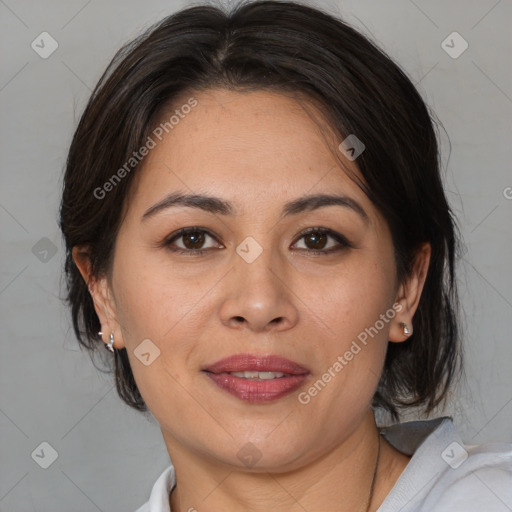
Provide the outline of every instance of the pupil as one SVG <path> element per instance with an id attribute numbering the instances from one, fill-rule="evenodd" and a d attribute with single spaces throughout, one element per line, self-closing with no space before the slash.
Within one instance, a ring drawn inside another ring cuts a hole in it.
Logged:
<path id="1" fill-rule="evenodd" d="M 320 245 L 321 246 L 323 247 L 323 243 L 321 242 L 325 242 L 326 235 L 325 234 L 316 232 L 317 233 L 312 233 L 307 236 L 305 240 L 312 240 L 313 242 L 314 249 L 318 249 Z"/>
<path id="2" fill-rule="evenodd" d="M 187 233 L 185 237 L 185 240 L 192 240 L 192 244 L 190 244 L 184 243 L 187 247 L 190 245 L 195 249 L 200 248 L 201 244 L 202 246 L 204 242 L 204 234 L 196 232 L 191 232 L 193 233 Z"/>

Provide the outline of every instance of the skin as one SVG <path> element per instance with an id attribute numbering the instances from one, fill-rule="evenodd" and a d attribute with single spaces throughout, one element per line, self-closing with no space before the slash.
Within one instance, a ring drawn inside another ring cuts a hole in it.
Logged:
<path id="1" fill-rule="evenodd" d="M 336 159 L 332 151 L 341 142 L 324 126 L 323 132 L 299 103 L 286 96 L 263 91 L 243 93 L 214 89 L 193 95 L 199 104 L 150 151 L 135 181 L 116 242 L 112 271 L 109 276 L 91 276 L 86 246 L 74 248 L 74 259 L 91 290 L 106 342 L 112 330 L 116 348 L 126 348 L 139 390 L 159 425 L 179 483 L 169 499 L 173 512 L 230 510 L 258 512 L 272 510 L 339 512 L 365 510 L 376 460 L 378 435 L 371 403 L 382 370 L 388 341 L 398 343 L 406 340 L 400 321 L 411 327 L 429 264 L 430 248 L 427 243 L 418 254 L 415 267 L 405 283 L 397 282 L 392 240 L 385 220 L 345 171 L 358 173 L 356 160 Z M 242 352 L 282 355 L 310 369 L 305 386 L 285 397 L 263 404 L 247 403 L 218 388 L 200 369 L 226 356 Z M 394 305 L 400 304 L 402 310 L 307 404 L 300 404 L 297 394 L 308 389 L 350 346 L 360 333 Z M 183 206 L 170 208 L 142 221 L 143 212 L 170 193 L 176 191 L 214 195 L 232 203 L 238 213 L 229 217 Z M 410 459 L 381 438 L 381 453 L 371 510 L 377 510 Z M 316 193 L 342 194 L 356 200 L 368 214 L 368 222 L 350 208 L 334 205 L 281 218 L 281 207 L 290 200 Z M 160 243 L 181 228 L 195 226 L 208 230 L 202 245 L 186 236 L 175 240 L 173 246 L 188 250 L 210 248 L 203 256 L 174 253 Z M 352 245 L 330 254 L 310 254 L 305 249 L 340 247 L 330 236 L 318 245 L 302 232 L 311 227 L 327 228 L 345 236 Z M 239 256 L 235 248 L 250 235 L 264 250 L 251 264 Z M 149 366 L 142 364 L 133 352 L 148 337 L 161 353 Z M 236 453 L 249 442 L 261 452 L 261 458 L 253 468 L 243 464 Z"/>

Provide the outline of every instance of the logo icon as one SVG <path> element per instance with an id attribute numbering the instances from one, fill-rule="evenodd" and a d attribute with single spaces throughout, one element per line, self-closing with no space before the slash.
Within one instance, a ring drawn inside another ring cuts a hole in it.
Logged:
<path id="1" fill-rule="evenodd" d="M 444 461 L 454 469 L 458 468 L 463 462 L 467 459 L 468 455 L 467 451 L 457 442 L 452 442 L 442 453 L 441 455 Z"/>
<path id="2" fill-rule="evenodd" d="M 261 451 L 252 443 L 247 443 L 238 451 L 237 456 L 242 463 L 248 467 L 252 467 L 261 459 L 262 455 Z"/>
<path id="3" fill-rule="evenodd" d="M 247 237 L 237 246 L 236 251 L 247 263 L 251 263 L 256 260 L 263 251 L 263 249 L 259 243 L 253 238 L 249 236 Z"/>
<path id="4" fill-rule="evenodd" d="M 46 59 L 50 57 L 57 49 L 59 45 L 57 41 L 47 32 L 42 32 L 32 41 L 31 46 L 32 48 L 41 58 Z"/>
<path id="5" fill-rule="evenodd" d="M 57 250 L 57 246 L 50 240 L 46 237 L 42 237 L 32 248 L 32 252 L 42 263 L 46 263 L 56 254 Z"/>
<path id="6" fill-rule="evenodd" d="M 351 134 L 345 138 L 339 146 L 339 149 L 344 155 L 348 160 L 353 161 L 365 151 L 365 145 L 355 134 Z"/>
<path id="7" fill-rule="evenodd" d="M 160 355 L 160 349 L 149 339 L 144 339 L 136 348 L 134 351 L 134 355 L 146 366 L 151 365 Z"/>
<path id="8" fill-rule="evenodd" d="M 454 31 L 445 38 L 441 44 L 442 49 L 453 59 L 457 59 L 469 47 L 468 43 L 458 32 Z"/>
<path id="9" fill-rule="evenodd" d="M 46 469 L 58 458 L 58 452 L 46 441 L 39 444 L 37 448 L 30 454 L 33 459 L 41 468 Z"/>

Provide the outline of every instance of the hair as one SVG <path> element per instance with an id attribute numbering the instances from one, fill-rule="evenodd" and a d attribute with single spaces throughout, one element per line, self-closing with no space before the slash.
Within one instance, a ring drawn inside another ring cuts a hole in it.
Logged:
<path id="1" fill-rule="evenodd" d="M 396 421 L 403 409 L 418 407 L 428 415 L 444 400 L 462 365 L 455 268 L 459 239 L 457 227 L 443 190 L 436 121 L 405 72 L 375 44 L 345 22 L 321 10 L 294 1 L 267 1 L 241 2 L 229 11 L 212 5 L 195 5 L 166 17 L 118 51 L 99 80 L 85 108 L 71 142 L 64 177 L 59 221 L 66 245 L 65 278 L 74 331 L 81 346 L 92 352 L 103 344 L 97 333 L 101 328 L 89 290 L 72 257 L 73 246 L 87 245 L 93 276 L 110 275 L 115 242 L 132 183 L 142 164 L 138 164 L 99 199 L 98 192 L 147 140 L 157 122 L 178 97 L 218 87 L 237 92 L 265 90 L 307 99 L 319 108 L 328 125 L 341 140 L 354 133 L 364 142 L 365 149 L 356 162 L 365 182 L 358 183 L 389 225 L 394 247 L 398 281 L 403 281 L 411 272 L 419 247 L 426 242 L 431 245 L 431 257 L 424 287 L 414 319 L 414 333 L 404 343 L 389 343 L 382 374 L 372 405 L 388 412 Z M 137 387 L 125 348 L 114 351 L 116 389 L 122 401 L 141 412 L 149 411 Z"/>

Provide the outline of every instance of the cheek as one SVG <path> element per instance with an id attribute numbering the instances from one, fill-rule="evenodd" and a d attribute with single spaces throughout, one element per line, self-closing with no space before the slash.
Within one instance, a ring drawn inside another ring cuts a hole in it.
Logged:
<path id="1" fill-rule="evenodd" d="M 325 333 L 340 348 L 367 328 L 374 325 L 382 313 L 386 312 L 392 305 L 394 297 L 394 269 L 384 258 L 380 261 L 368 253 L 364 255 L 356 255 L 344 266 L 338 268 L 329 275 L 316 282 L 314 287 L 308 278 L 301 279 L 299 287 L 295 289 L 296 295 L 302 298 Z M 386 324 L 386 331 L 390 326 Z"/>
<path id="2" fill-rule="evenodd" d="M 116 305 L 117 317 L 134 376 L 140 391 L 149 407 L 150 396 L 161 396 L 163 383 L 168 385 L 186 378 L 189 357 L 194 348 L 194 344 L 204 329 L 205 315 L 203 302 L 205 290 L 210 288 L 212 284 L 191 281 L 162 265 L 157 264 L 135 250 L 120 250 L 115 262 L 115 272 L 113 286 L 116 291 Z M 150 353 L 149 357 L 144 358 L 144 353 Z"/>
<path id="3" fill-rule="evenodd" d="M 172 412 L 167 410 L 167 404 L 179 404 L 183 399 L 183 388 L 178 384 L 186 379 L 186 369 L 184 362 L 190 349 L 187 337 L 183 337 L 182 325 L 187 312 L 190 308 L 189 301 L 172 280 L 172 275 L 165 275 L 153 267 L 145 265 L 143 261 L 138 262 L 127 252 L 116 261 L 117 283 L 115 282 L 117 315 L 124 342 L 136 384 L 146 404 L 159 420 Z M 134 265 L 137 271 L 133 271 Z"/>
<path id="4" fill-rule="evenodd" d="M 366 261 L 361 257 L 355 265 L 347 267 L 345 272 L 331 277 L 328 285 L 320 287 L 313 293 L 309 291 L 308 304 L 315 304 L 314 313 L 322 333 L 315 344 L 315 349 L 322 354 L 322 368 L 318 376 L 324 382 L 333 382 L 325 387 L 327 392 L 321 391 L 326 404 L 335 402 L 343 405 L 343 410 L 356 408 L 363 403 L 370 401 L 380 376 L 387 346 L 389 329 L 396 312 L 392 307 L 394 297 L 393 293 L 394 267 L 385 259 L 379 261 L 370 257 Z"/>
<path id="5" fill-rule="evenodd" d="M 116 292 L 116 308 L 119 322 L 125 333 L 125 344 L 133 350 L 139 342 L 146 338 L 151 338 L 157 346 L 164 340 L 169 333 L 187 314 L 193 307 L 197 300 L 194 284 L 185 281 L 172 269 L 153 259 L 148 258 L 148 254 L 141 250 L 127 248 L 123 250 L 121 242 L 115 262 L 114 288 Z"/>

